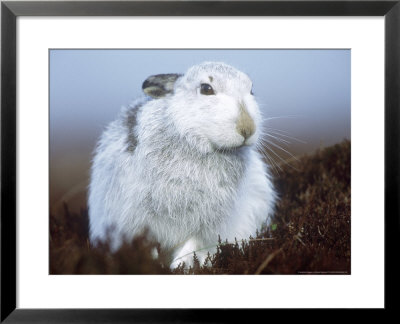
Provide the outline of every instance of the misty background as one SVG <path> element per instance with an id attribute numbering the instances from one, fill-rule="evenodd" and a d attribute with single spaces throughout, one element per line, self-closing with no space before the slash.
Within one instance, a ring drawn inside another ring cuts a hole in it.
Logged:
<path id="1" fill-rule="evenodd" d="M 280 139 L 266 138 L 281 146 L 282 150 L 271 144 L 269 155 L 277 163 L 290 163 L 291 157 L 314 152 L 318 148 L 332 145 L 350 137 L 351 133 L 351 50 L 50 50 L 50 153 L 50 212 L 56 212 L 63 208 L 63 202 L 67 202 L 71 210 L 86 208 L 86 191 L 89 179 L 91 158 L 97 140 L 107 124 L 115 119 L 122 106 L 126 106 L 133 100 L 144 95 L 141 90 L 142 83 L 149 75 L 164 73 L 184 73 L 190 66 L 206 61 L 221 61 L 233 66 L 249 75 L 253 82 L 253 90 L 263 115 L 266 120 L 265 125 L 270 129 L 273 136 L 279 135 Z M 274 171 L 279 172 L 279 168 L 275 166 Z"/>

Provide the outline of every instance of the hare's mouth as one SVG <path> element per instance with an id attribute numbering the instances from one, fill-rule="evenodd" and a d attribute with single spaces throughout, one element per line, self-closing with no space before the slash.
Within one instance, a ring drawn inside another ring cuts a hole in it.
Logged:
<path id="1" fill-rule="evenodd" d="M 215 151 L 219 153 L 228 154 L 240 153 L 248 148 L 249 148 L 250 145 L 245 143 L 245 141 L 243 141 L 243 143 L 239 145 L 226 147 L 221 147 L 215 148 Z"/>
<path id="2" fill-rule="evenodd" d="M 250 147 L 254 145 L 257 140 L 257 136 L 253 135 L 249 137 L 242 136 L 235 132 L 230 134 L 228 132 L 225 137 L 221 137 L 217 140 L 209 139 L 209 143 L 211 147 L 213 152 L 233 152 L 239 150 L 246 147 Z"/>

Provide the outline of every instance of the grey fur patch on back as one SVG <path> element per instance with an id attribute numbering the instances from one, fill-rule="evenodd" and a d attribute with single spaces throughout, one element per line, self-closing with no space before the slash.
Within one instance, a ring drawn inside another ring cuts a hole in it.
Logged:
<path id="1" fill-rule="evenodd" d="M 125 121 L 125 125 L 127 128 L 127 145 L 128 143 L 127 150 L 128 152 L 132 153 L 134 152 L 138 142 L 137 137 L 135 133 L 135 128 L 137 124 L 137 115 L 139 111 L 143 104 L 139 104 L 131 108 L 126 112 Z"/>
<path id="2" fill-rule="evenodd" d="M 173 92 L 175 82 L 178 78 L 182 76 L 181 74 L 159 74 L 148 77 L 142 84 L 142 89 L 146 95 L 148 95 L 154 98 L 160 98 L 165 96 L 168 94 Z"/>

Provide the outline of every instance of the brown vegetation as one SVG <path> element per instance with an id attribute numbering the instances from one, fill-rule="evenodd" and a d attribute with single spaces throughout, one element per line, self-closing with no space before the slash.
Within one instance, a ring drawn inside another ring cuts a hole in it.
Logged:
<path id="1" fill-rule="evenodd" d="M 270 227 L 257 233 L 256 237 L 251 237 L 245 241 L 228 242 L 220 240 L 215 254 L 207 257 L 208 266 L 201 265 L 194 254 L 194 266 L 186 270 L 182 265 L 171 272 L 167 265 L 168 257 L 161 252 L 158 260 L 152 259 L 151 252 L 155 247 L 159 249 L 159 244 L 148 239 L 146 233 L 129 243 L 125 243 L 118 251 L 111 253 L 107 243 L 91 248 L 88 239 L 88 222 L 87 211 L 82 209 L 80 213 L 70 213 L 66 205 L 63 215 L 50 215 L 50 274 L 57 274 L 244 274 L 294 274 L 317 273 L 350 274 L 350 211 L 351 201 L 350 178 L 350 141 L 345 141 L 340 144 L 320 150 L 312 155 L 303 157 L 289 165 L 284 165 L 274 181 L 280 196 L 274 219 Z"/>

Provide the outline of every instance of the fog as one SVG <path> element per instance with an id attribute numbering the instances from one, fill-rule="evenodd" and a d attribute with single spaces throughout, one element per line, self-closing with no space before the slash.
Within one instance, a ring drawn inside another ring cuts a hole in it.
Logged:
<path id="1" fill-rule="evenodd" d="M 253 91 L 258 101 L 268 127 L 280 130 L 283 138 L 291 143 L 279 143 L 286 151 L 295 156 L 313 152 L 317 148 L 334 144 L 341 141 L 345 138 L 350 139 L 351 109 L 351 50 L 50 50 L 50 202 L 52 212 L 56 211 L 65 200 L 73 208 L 85 207 L 85 194 L 88 181 L 91 157 L 97 139 L 108 123 L 115 119 L 121 107 L 142 96 L 141 85 L 149 75 L 163 73 L 184 73 L 190 66 L 206 61 L 222 61 L 235 67 L 249 75 L 253 82 Z M 275 152 L 282 158 L 274 157 L 278 162 L 291 156 L 276 147 Z"/>

